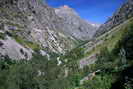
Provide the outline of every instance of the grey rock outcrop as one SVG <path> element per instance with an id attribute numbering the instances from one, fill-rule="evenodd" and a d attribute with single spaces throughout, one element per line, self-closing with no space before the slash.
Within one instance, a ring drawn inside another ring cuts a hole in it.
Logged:
<path id="1" fill-rule="evenodd" d="M 2 59 L 7 58 L 15 60 L 18 59 L 16 60 L 24 59 L 28 60 L 32 58 L 32 50 L 31 49 L 27 49 L 23 47 L 23 46 L 19 44 L 14 40 L 11 38 L 7 36 L 6 39 L 7 40 L 0 40 L 0 58 L 4 58 Z"/>
<path id="2" fill-rule="evenodd" d="M 97 31 L 95 35 L 93 36 L 97 37 L 101 35 L 110 30 L 116 26 L 119 25 L 130 18 L 133 17 L 133 0 L 129 0 L 124 4 L 116 11 L 112 17 L 107 20 L 107 22 L 106 22 L 102 25 L 100 27 Z"/>

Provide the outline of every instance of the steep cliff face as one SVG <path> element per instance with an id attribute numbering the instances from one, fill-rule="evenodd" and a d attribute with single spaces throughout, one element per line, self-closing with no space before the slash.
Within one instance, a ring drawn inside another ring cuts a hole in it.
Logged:
<path id="1" fill-rule="evenodd" d="M 66 30 L 64 30 L 64 31 L 69 34 L 70 34 L 74 37 L 81 40 L 90 40 L 88 39 L 92 38 L 93 35 L 96 31 L 98 27 L 99 26 L 89 23 L 86 21 L 80 18 L 76 12 L 71 8 L 70 7 L 65 5 L 66 6 L 59 7 L 61 8 L 56 8 L 55 11 L 58 16 L 64 20 L 64 24 L 65 24 L 70 28 Z"/>
<path id="2" fill-rule="evenodd" d="M 116 26 L 122 23 L 133 16 L 133 0 L 129 0 L 119 8 L 114 14 L 111 18 L 110 18 L 102 25 L 100 27 L 97 31 L 95 35 L 95 36 L 99 36 L 106 32 L 110 30 Z"/>
<path id="3" fill-rule="evenodd" d="M 14 39 L 20 44 L 27 48 L 31 48 L 31 46 L 35 44 L 38 45 L 38 48 L 37 47 L 33 47 L 32 48 L 40 49 L 40 48 L 45 50 L 59 53 L 63 53 L 65 50 L 69 50 L 74 47 L 74 42 L 72 41 L 76 41 L 74 38 L 67 34 L 67 35 L 62 31 L 65 29 L 67 29 L 67 27 L 63 24 L 62 23 L 63 20 L 58 17 L 55 13 L 54 9 L 49 7 L 48 5 L 42 3 L 41 0 L 1 0 L 0 3 L 0 29 L 2 33 L 2 34 L 7 35 Z M 23 44 L 25 41 L 25 45 L 23 45 Z M 3 51 L 0 52 L 1 53 L 3 53 Z M 26 45 L 29 44 L 30 42 L 30 45 Z M 24 42 L 22 42 L 23 40 Z"/>

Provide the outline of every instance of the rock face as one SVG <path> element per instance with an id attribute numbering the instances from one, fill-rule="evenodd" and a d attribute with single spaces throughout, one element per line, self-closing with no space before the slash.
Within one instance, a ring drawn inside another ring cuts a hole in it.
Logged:
<path id="1" fill-rule="evenodd" d="M 63 53 L 66 49 L 67 50 L 71 49 L 74 45 L 73 41 L 77 41 L 74 38 L 68 35 L 64 34 L 63 30 L 66 29 L 67 29 L 62 22 L 63 20 L 58 17 L 55 13 L 54 9 L 49 7 L 48 5 L 42 3 L 41 0 L 1 0 L 0 3 L 0 21 L 1 29 L 4 33 L 8 33 L 8 35 L 12 36 L 13 34 L 24 39 L 25 40 L 33 43 L 37 43 L 40 47 L 40 48 L 48 50 L 59 53 Z"/>
<path id="2" fill-rule="evenodd" d="M 114 14 L 111 18 L 109 18 L 107 22 L 104 23 L 106 24 L 101 25 L 99 29 L 97 31 L 95 35 L 96 37 L 101 35 L 106 32 L 110 30 L 114 27 L 122 23 L 133 16 L 133 0 L 128 0 L 127 3 L 123 4 Z"/>
<path id="3" fill-rule="evenodd" d="M 64 24 L 66 24 L 69 28 L 66 30 L 63 31 L 65 32 L 76 38 L 80 40 L 89 40 L 90 37 L 91 39 L 93 35 L 96 31 L 98 27 L 97 25 L 89 23 L 86 21 L 80 18 L 76 12 L 71 8 L 65 5 L 65 6 L 58 8 L 55 9 L 56 14 L 61 18 L 64 20 Z"/>
<path id="4" fill-rule="evenodd" d="M 8 58 L 16 60 L 17 59 L 27 59 L 27 60 L 31 59 L 32 55 L 32 50 L 31 49 L 27 49 L 23 47 L 23 46 L 19 44 L 14 40 L 11 38 L 7 36 L 6 39 L 7 40 L 0 40 L 0 45 L 1 43 L 0 48 L 0 58 L 4 58 L 2 59 L 6 58 L 4 59 Z"/>

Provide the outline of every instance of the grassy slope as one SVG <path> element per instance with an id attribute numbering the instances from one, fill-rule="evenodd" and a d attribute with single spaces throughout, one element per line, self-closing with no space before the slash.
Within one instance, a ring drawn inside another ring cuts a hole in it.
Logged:
<path id="1" fill-rule="evenodd" d="M 85 56 L 92 56 L 90 55 L 98 53 L 100 52 L 101 54 L 101 50 L 102 50 L 106 48 L 108 48 L 108 51 L 106 51 L 104 50 L 105 54 L 104 53 L 100 59 L 102 61 L 97 61 L 95 64 L 91 65 L 89 65 L 87 70 L 89 70 L 90 67 L 91 69 L 91 71 L 99 70 L 99 69 L 103 72 L 99 72 L 101 73 L 95 75 L 92 80 L 85 81 L 83 85 L 80 85 L 82 86 L 78 89 L 121 89 L 119 88 L 110 88 L 114 86 L 113 85 L 111 85 L 117 83 L 118 79 L 121 83 L 123 81 L 119 80 L 119 77 L 121 77 L 120 73 L 126 68 L 131 66 L 132 65 L 132 61 L 130 61 L 125 64 L 123 64 L 121 60 L 124 60 L 119 57 L 118 58 L 118 54 L 114 54 L 112 53 L 114 49 L 118 49 L 116 48 L 116 44 L 117 46 L 121 40 L 123 40 L 124 37 L 128 35 L 126 34 L 133 29 L 129 29 L 133 24 L 133 18 L 130 18 L 132 19 L 126 21 L 122 24 L 114 28 L 110 31 L 104 34 L 97 38 L 95 39 L 99 41 L 103 40 L 103 42 L 95 47 L 93 50 L 87 52 Z M 121 86 L 125 87 L 128 85 L 122 85 Z M 108 53 L 109 50 L 109 53 L 108 57 L 106 57 Z M 131 88 L 125 88 L 128 89 L 133 89 Z M 131 83 L 127 84 L 130 85 L 130 84 Z M 120 87 L 119 84 L 118 86 Z M 94 69 L 93 67 L 94 65 Z M 89 71 L 88 73 L 90 73 Z M 124 81 L 123 83 L 125 83 Z"/>
<path id="2" fill-rule="evenodd" d="M 99 41 L 102 40 L 103 40 L 103 43 L 98 45 L 92 49 L 92 50 L 87 52 L 85 55 L 85 56 L 89 56 L 93 54 L 98 53 L 102 48 L 107 47 L 109 50 L 110 52 L 115 46 L 122 38 L 127 31 L 126 27 L 127 28 L 130 24 L 133 24 L 133 18 L 129 19 L 131 20 L 128 20 L 122 24 L 114 28 L 110 31 L 104 34 L 97 38 L 95 39 Z"/>

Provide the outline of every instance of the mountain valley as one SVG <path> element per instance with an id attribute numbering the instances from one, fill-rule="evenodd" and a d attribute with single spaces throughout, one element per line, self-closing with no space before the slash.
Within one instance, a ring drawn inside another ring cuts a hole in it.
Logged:
<path id="1" fill-rule="evenodd" d="M 40 0 L 1 0 L 0 3 L 0 89 L 133 89 L 133 59 L 133 0 L 129 0 L 120 7 L 105 23 L 101 25 L 92 23 L 85 20 L 80 17 L 75 10 L 66 5 L 58 8 L 54 8 L 50 7 L 47 3 Z"/>

